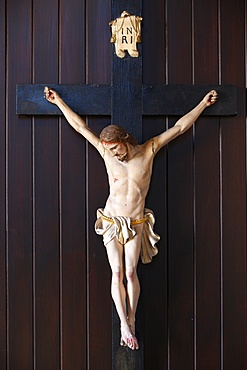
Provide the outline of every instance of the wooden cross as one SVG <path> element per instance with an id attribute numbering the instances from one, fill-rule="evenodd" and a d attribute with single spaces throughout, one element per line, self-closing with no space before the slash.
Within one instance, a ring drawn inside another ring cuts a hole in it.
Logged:
<path id="1" fill-rule="evenodd" d="M 232 86 L 203 85 L 197 86 L 193 85 L 142 85 L 142 49 L 140 43 L 138 47 L 139 58 L 132 58 L 127 53 L 123 60 L 114 54 L 112 68 L 112 85 L 61 85 L 47 84 L 51 88 L 56 90 L 70 107 L 80 115 L 104 115 L 111 116 L 112 123 L 123 126 L 129 132 L 140 142 L 142 141 L 142 115 L 162 115 L 167 116 L 172 115 L 181 116 L 197 105 L 202 96 L 212 89 L 217 90 L 220 98 L 217 104 L 204 111 L 203 115 L 237 115 L 236 87 Z M 61 111 L 54 105 L 47 102 L 44 98 L 43 90 L 46 84 L 26 84 L 27 85 L 17 85 L 17 114 L 34 115 L 61 115 Z M 143 344 L 139 351 L 131 351 L 125 348 L 119 348 L 119 320 L 114 309 L 113 318 L 113 361 L 112 368 L 116 370 L 120 369 L 123 363 L 129 370 L 143 369 Z M 119 17 L 123 10 L 128 10 L 131 14 L 141 16 L 142 10 L 142 0 L 112 0 L 112 19 Z"/>

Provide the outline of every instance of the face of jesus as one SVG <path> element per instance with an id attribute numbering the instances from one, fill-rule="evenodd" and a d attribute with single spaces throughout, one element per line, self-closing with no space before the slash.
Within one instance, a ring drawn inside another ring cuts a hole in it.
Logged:
<path id="1" fill-rule="evenodd" d="M 105 148 L 110 152 L 112 156 L 117 158 L 118 160 L 122 162 L 125 160 L 127 160 L 128 149 L 126 144 L 125 143 L 121 143 L 115 142 L 114 143 L 110 142 L 104 142 L 106 141 L 102 142 Z"/>

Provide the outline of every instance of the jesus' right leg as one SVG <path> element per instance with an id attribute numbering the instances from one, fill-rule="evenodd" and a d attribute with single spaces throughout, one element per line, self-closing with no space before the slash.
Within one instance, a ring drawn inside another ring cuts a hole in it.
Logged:
<path id="1" fill-rule="evenodd" d="M 129 347 L 130 349 L 136 349 L 135 338 L 132 334 L 127 318 L 126 303 L 126 291 L 125 287 L 123 283 L 124 272 L 123 259 L 123 246 L 115 238 L 110 242 L 106 246 L 109 263 L 111 267 L 112 273 L 112 277 L 111 292 L 112 296 L 118 315 L 120 319 L 121 327 L 121 341 Z"/>

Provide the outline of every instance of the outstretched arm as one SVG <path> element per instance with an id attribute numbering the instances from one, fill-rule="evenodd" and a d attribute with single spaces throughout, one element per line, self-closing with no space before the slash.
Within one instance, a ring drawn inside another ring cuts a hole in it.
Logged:
<path id="1" fill-rule="evenodd" d="M 45 87 L 44 91 L 46 99 L 51 103 L 56 104 L 67 120 L 70 125 L 79 133 L 82 135 L 93 145 L 100 151 L 101 151 L 101 147 L 99 138 L 94 132 L 90 130 L 83 119 L 77 114 L 67 105 L 56 91 L 49 88 L 50 87 Z"/>
<path id="2" fill-rule="evenodd" d="M 188 113 L 178 120 L 174 126 L 156 137 L 153 138 L 153 148 L 155 153 L 161 148 L 175 138 L 180 135 L 187 131 L 194 123 L 201 114 L 205 109 L 213 104 L 217 101 L 218 93 L 214 90 L 208 92 L 199 104 L 193 109 Z"/>

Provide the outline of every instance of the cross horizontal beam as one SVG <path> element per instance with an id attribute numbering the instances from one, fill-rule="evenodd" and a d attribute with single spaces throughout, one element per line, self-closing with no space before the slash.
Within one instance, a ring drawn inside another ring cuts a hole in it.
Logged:
<path id="1" fill-rule="evenodd" d="M 205 110 L 203 115 L 210 115 L 225 116 L 237 114 L 237 94 L 236 87 L 231 85 L 169 85 L 160 84 L 156 85 L 144 85 L 142 88 L 142 115 L 162 115 L 177 116 L 185 114 L 195 106 L 206 93 L 212 89 L 218 90 L 219 98 L 218 103 Z M 76 112 L 81 115 L 111 115 L 112 111 L 111 107 L 112 103 L 112 87 L 109 85 L 91 85 L 87 84 L 77 85 L 67 85 L 53 84 L 48 86 L 57 91 L 62 97 L 65 102 Z M 16 111 L 18 115 L 62 115 L 57 106 L 50 104 L 44 99 L 44 90 L 45 84 L 21 84 L 16 86 Z"/>

